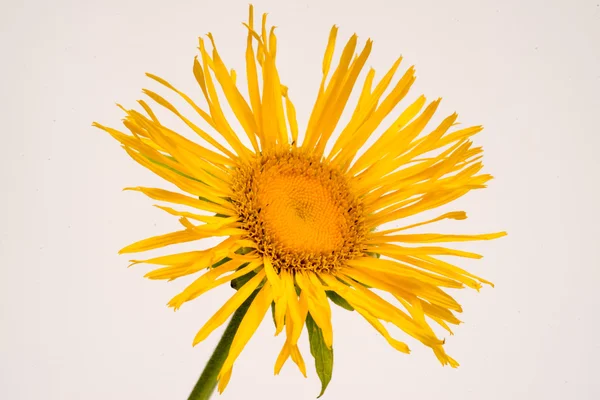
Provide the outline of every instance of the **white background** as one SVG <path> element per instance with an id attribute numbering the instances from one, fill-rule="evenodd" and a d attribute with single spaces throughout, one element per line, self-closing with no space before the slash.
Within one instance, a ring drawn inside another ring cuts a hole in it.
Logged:
<path id="1" fill-rule="evenodd" d="M 447 351 L 462 363 L 459 369 L 442 368 L 428 350 L 410 341 L 412 355 L 397 354 L 365 321 L 341 309 L 334 310 L 335 368 L 325 399 L 600 399 L 598 322 L 600 265 L 597 254 L 600 225 L 599 211 L 600 11 L 599 1 L 370 1 L 256 1 L 257 12 L 268 12 L 279 33 L 279 69 L 297 105 L 300 123 L 305 123 L 320 79 L 321 59 L 331 24 L 339 24 L 341 39 L 357 31 L 362 41 L 371 36 L 376 43 L 368 65 L 383 73 L 400 53 L 405 57 L 403 68 L 416 64 L 418 78 L 411 95 L 444 96 L 442 114 L 458 110 L 462 123 L 486 125 L 476 142 L 486 148 L 486 170 L 496 176 L 489 189 L 470 194 L 451 208 L 468 210 L 470 219 L 457 223 L 461 232 L 509 231 L 509 237 L 467 247 L 487 255 L 482 261 L 462 264 L 496 283 L 496 288 L 456 293 L 465 310 L 455 336 L 447 337 Z M 190 346 L 195 332 L 232 292 L 223 286 L 174 313 L 164 305 L 185 283 L 152 282 L 142 278 L 146 267 L 126 268 L 128 257 L 119 257 L 116 250 L 135 240 L 176 229 L 177 222 L 151 206 L 154 202 L 120 188 L 137 185 L 169 187 L 127 158 L 114 140 L 90 126 L 94 119 L 116 127 L 123 113 L 114 106 L 115 101 L 133 107 L 143 87 L 159 88 L 142 75 L 147 71 L 157 73 L 197 98 L 200 94 L 190 71 L 198 36 L 212 30 L 227 63 L 242 73 L 247 1 L 5 1 L 0 4 L 1 147 L 0 244 L 0 399 L 185 399 L 218 338 L 218 332 L 196 348 Z M 272 371 L 283 337 L 272 338 L 273 326 L 267 318 L 236 364 L 230 385 L 221 399 L 312 399 L 320 388 L 304 338 L 303 348 L 310 375 L 305 380 L 290 361 L 277 378 Z"/>

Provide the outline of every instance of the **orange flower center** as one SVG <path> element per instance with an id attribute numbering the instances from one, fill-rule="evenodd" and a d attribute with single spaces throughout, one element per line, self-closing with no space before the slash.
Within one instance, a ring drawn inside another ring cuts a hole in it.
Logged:
<path id="1" fill-rule="evenodd" d="M 332 270 L 340 266 L 342 261 L 359 255 L 365 231 L 362 221 L 362 207 L 358 199 L 353 196 L 346 180 L 340 172 L 299 151 L 295 151 L 259 156 L 253 163 L 240 168 L 234 180 L 234 198 L 243 226 L 247 230 L 249 238 L 257 244 L 257 251 L 269 257 L 278 269 Z"/>

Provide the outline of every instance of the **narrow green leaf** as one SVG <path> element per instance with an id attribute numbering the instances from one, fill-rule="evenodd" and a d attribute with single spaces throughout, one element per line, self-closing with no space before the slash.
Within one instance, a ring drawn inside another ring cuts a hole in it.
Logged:
<path id="1" fill-rule="evenodd" d="M 335 292 L 333 291 L 326 291 L 326 294 L 329 299 L 335 304 L 349 311 L 354 311 L 354 309 L 345 299 Z"/>
<path id="2" fill-rule="evenodd" d="M 317 398 L 321 397 L 324 393 L 332 377 L 333 363 L 333 349 L 327 347 L 324 341 L 322 332 L 309 313 L 306 319 L 306 325 L 309 336 L 310 347 L 311 353 L 315 360 L 315 368 L 321 382 L 321 391 Z"/>

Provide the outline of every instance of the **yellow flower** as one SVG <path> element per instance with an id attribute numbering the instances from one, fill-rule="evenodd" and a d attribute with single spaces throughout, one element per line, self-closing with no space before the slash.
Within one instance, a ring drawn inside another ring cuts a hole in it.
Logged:
<path id="1" fill-rule="evenodd" d="M 465 211 L 449 212 L 427 221 L 407 225 L 401 220 L 446 204 L 474 189 L 483 188 L 492 177 L 482 173 L 482 148 L 472 146 L 471 137 L 483 129 L 479 126 L 456 129 L 457 114 L 450 115 L 432 130 L 425 130 L 440 102 L 419 97 L 399 113 L 396 106 L 407 94 L 415 78 L 412 66 L 393 84 L 400 58 L 379 81 L 375 81 L 375 71 L 370 68 L 348 122 L 339 129 L 340 118 L 372 48 L 370 40 L 357 52 L 357 36 L 352 36 L 344 46 L 336 66 L 331 68 L 338 28 L 331 30 L 322 65 L 323 77 L 304 135 L 299 134 L 295 109 L 276 69 L 277 40 L 273 28 L 267 29 L 265 15 L 259 28 L 254 27 L 252 6 L 247 26 L 246 75 L 248 97 L 236 84 L 236 73 L 225 66 L 209 33 L 212 54 L 203 39 L 199 40 L 200 60 L 194 59 L 193 72 L 208 108 L 204 109 L 191 98 L 158 76 L 147 75 L 174 92 L 198 113 L 191 118 L 184 115 L 163 97 L 146 89 L 144 94 L 182 120 L 199 140 L 191 140 L 163 125 L 148 105 L 139 101 L 146 114 L 125 108 L 124 124 L 130 134 L 96 124 L 119 141 L 134 160 L 189 194 L 147 187 L 130 188 L 156 200 L 188 207 L 187 211 L 161 206 L 164 211 L 178 217 L 184 229 L 139 241 L 122 249 L 120 253 L 135 253 L 211 237 L 225 238 L 214 248 L 131 261 L 161 266 L 145 275 L 149 278 L 171 280 L 194 274 L 202 274 L 168 304 L 175 309 L 222 284 L 234 281 L 238 289 L 195 336 L 194 345 L 202 341 L 227 320 L 249 297 L 255 296 L 240 325 L 219 375 L 219 391 L 225 389 L 235 361 L 272 305 L 276 334 L 285 331 L 286 340 L 274 367 L 276 374 L 290 356 L 303 374 L 307 372 L 297 344 L 306 320 L 314 321 L 328 349 L 333 343 L 330 300 L 356 311 L 398 351 L 409 353 L 408 345 L 390 336 L 383 322 L 390 323 L 432 349 L 439 362 L 455 367 L 459 364 L 444 352 L 444 340 L 437 337 L 428 323 L 435 322 L 451 333 L 449 325 L 460 323 L 454 313 L 462 308 L 444 289 L 478 288 L 486 281 L 440 258 L 446 256 L 481 258 L 476 254 L 431 243 L 495 239 L 506 233 L 463 235 L 405 232 L 411 229 L 445 219 L 464 220 Z M 365 145 L 384 119 L 394 112 L 397 117 L 371 146 Z M 242 138 L 225 117 L 228 105 L 244 131 Z M 399 227 L 378 230 L 379 226 L 400 220 Z M 392 294 L 394 302 L 383 299 L 374 289 Z"/>

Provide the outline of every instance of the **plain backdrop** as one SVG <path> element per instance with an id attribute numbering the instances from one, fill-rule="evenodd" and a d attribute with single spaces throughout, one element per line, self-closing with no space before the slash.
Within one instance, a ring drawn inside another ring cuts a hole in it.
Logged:
<path id="1" fill-rule="evenodd" d="M 472 193 L 444 210 L 466 209 L 470 219 L 442 226 L 444 230 L 477 233 L 507 230 L 510 236 L 494 242 L 474 243 L 464 247 L 485 254 L 485 259 L 460 264 L 496 283 L 496 288 L 454 293 L 466 309 L 453 337 L 445 334 L 448 352 L 462 363 L 458 370 L 441 367 L 429 350 L 409 340 L 413 353 L 409 356 L 396 352 L 355 313 L 334 309 L 335 369 L 324 399 L 600 399 L 598 322 L 600 265 L 598 260 L 600 143 L 600 6 L 598 0 L 528 1 L 451 1 L 317 0 L 292 2 L 256 0 L 257 13 L 267 12 L 279 35 L 278 66 L 296 104 L 301 127 L 305 125 L 320 80 L 322 56 L 331 24 L 339 24 L 341 40 L 357 32 L 362 43 L 372 37 L 375 46 L 368 64 L 382 74 L 401 53 L 404 57 L 402 70 L 416 64 L 418 78 L 410 96 L 444 97 L 438 118 L 457 110 L 463 124 L 482 124 L 487 128 L 474 140 L 485 148 L 486 171 L 496 176 L 488 189 Z M 196 332 L 232 293 L 226 285 L 173 312 L 164 305 L 188 282 L 157 282 L 144 279 L 145 266 L 126 269 L 128 257 L 117 256 L 117 250 L 135 240 L 177 229 L 177 221 L 154 207 L 151 200 L 121 188 L 138 185 L 171 187 L 131 161 L 112 138 L 90 126 L 93 120 L 117 127 L 123 114 L 114 102 L 133 108 L 144 86 L 175 98 L 143 75 L 148 71 L 163 76 L 203 104 L 191 70 L 198 37 L 213 31 L 225 61 L 243 75 L 247 1 L 0 1 L 0 148 L 0 399 L 185 399 L 222 331 L 193 349 L 191 343 Z M 272 369 L 282 343 L 268 317 L 237 361 L 230 384 L 221 399 L 313 399 L 320 389 L 304 335 L 302 346 L 310 375 L 305 380 L 290 361 L 276 377 Z"/>

